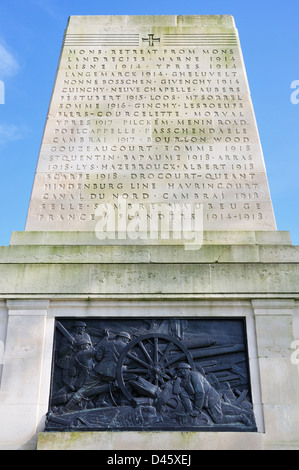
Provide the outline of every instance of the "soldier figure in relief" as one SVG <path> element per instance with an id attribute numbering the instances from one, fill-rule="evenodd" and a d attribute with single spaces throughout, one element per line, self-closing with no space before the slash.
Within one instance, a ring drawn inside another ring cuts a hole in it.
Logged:
<path id="1" fill-rule="evenodd" d="M 224 401 L 217 391 L 213 388 L 206 378 L 199 372 L 191 370 L 191 366 L 187 363 L 180 363 L 177 367 L 178 376 L 182 379 L 176 392 L 180 397 L 182 403 L 185 409 L 192 417 L 196 417 L 200 415 L 205 408 L 213 420 L 217 424 L 226 424 L 240 422 L 250 426 L 251 422 L 246 413 L 246 411 L 231 404 Z"/>
<path id="2" fill-rule="evenodd" d="M 110 385 L 106 388 L 109 392 L 109 386 L 115 382 L 116 376 L 116 368 L 118 360 L 123 349 L 131 339 L 130 335 L 126 332 L 121 332 L 116 335 L 114 340 L 103 339 L 96 347 L 96 350 L 94 358 L 96 360 L 96 364 L 90 372 L 85 382 L 80 389 L 76 391 L 65 407 L 65 411 L 71 410 L 76 405 L 80 405 L 85 398 L 93 388 L 103 385 Z M 103 396 L 102 398 L 103 405 L 105 404 Z"/>
<path id="3" fill-rule="evenodd" d="M 73 365 L 73 361 L 77 353 L 88 345 L 92 345 L 91 338 L 86 332 L 86 324 L 81 321 L 76 321 L 73 326 L 71 333 L 69 333 L 61 324 L 60 326 L 62 329 L 64 335 L 61 341 L 58 353 L 58 357 L 56 363 L 61 368 L 62 372 L 62 376 L 63 390 L 67 391 L 71 390 L 75 390 L 73 383 L 74 381 Z"/>

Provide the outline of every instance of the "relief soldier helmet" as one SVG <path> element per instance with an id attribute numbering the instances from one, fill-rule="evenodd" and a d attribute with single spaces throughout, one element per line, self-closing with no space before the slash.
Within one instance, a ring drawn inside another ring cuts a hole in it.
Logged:
<path id="1" fill-rule="evenodd" d="M 129 333 L 122 331 L 116 334 L 118 335 L 115 336 L 119 337 L 123 337 L 127 339 L 131 340 L 131 337 Z"/>
<path id="2" fill-rule="evenodd" d="M 187 369 L 191 370 L 193 368 L 189 365 L 191 364 L 185 363 L 181 362 L 183 363 L 178 363 L 177 368 L 178 369 Z"/>
<path id="3" fill-rule="evenodd" d="M 77 327 L 82 327 L 86 328 L 87 327 L 86 323 L 85 323 L 81 321 L 76 321 L 74 324 L 75 329 Z"/>

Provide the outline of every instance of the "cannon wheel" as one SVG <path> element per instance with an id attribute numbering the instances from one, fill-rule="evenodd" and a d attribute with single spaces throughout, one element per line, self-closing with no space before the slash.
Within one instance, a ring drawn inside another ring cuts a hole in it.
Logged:
<path id="1" fill-rule="evenodd" d="M 172 337 L 164 334 L 154 333 L 150 333 L 134 339 L 123 350 L 118 361 L 116 376 L 119 388 L 132 405 L 136 405 L 136 396 L 140 397 L 140 390 L 138 395 L 133 390 L 130 383 L 139 377 L 146 380 L 148 384 L 152 384 L 153 388 L 162 386 L 172 378 L 172 372 L 177 362 L 186 362 L 190 364 L 191 368 L 195 368 L 191 354 L 183 343 Z"/>

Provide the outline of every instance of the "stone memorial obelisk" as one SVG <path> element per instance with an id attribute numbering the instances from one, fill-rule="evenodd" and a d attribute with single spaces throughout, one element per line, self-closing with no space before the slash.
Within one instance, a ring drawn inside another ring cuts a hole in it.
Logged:
<path id="1" fill-rule="evenodd" d="M 298 247 L 292 245 L 289 233 L 277 231 L 260 139 L 253 109 L 238 33 L 232 16 L 169 16 L 71 16 L 67 25 L 38 160 L 25 231 L 12 233 L 10 246 L 1 248 L 0 338 L 4 342 L 0 394 L 0 448 L 130 450 L 275 449 L 299 449 L 298 346 L 299 334 Z"/>
<path id="2" fill-rule="evenodd" d="M 202 205 L 204 231 L 276 230 L 262 151 L 254 115 L 237 32 L 230 17 L 170 17 L 128 17 L 72 17 L 67 28 L 38 163 L 26 227 L 27 231 L 94 231 L 105 206 L 132 205 L 135 211 L 142 207 L 149 216 L 151 208 L 160 204 L 164 207 L 179 204 Z M 120 221 L 115 230 L 122 233 L 123 228 Z"/>

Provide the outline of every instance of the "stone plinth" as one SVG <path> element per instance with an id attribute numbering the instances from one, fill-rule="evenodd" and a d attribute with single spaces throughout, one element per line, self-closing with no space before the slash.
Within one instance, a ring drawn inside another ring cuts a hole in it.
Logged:
<path id="1" fill-rule="evenodd" d="M 175 432 L 171 433 L 161 432 L 153 432 L 139 433 L 133 432 L 128 434 L 123 432 L 113 433 L 109 432 L 105 433 L 80 432 L 78 433 L 41 433 L 38 437 L 37 450 L 105 450 L 126 450 L 130 449 L 130 443 L 134 441 L 134 451 L 143 450 L 170 450 L 177 451 L 200 450 L 236 450 L 236 437 L 235 433 L 191 433 Z M 262 434 L 243 433 L 239 435 L 237 440 L 238 450 L 262 450 Z"/>
<path id="2" fill-rule="evenodd" d="M 226 234 L 205 233 L 206 242 L 200 250 L 188 253 L 183 246 L 147 246 L 76 244 L 82 234 L 53 234 L 53 246 L 45 235 L 27 232 L 13 235 L 14 245 L 1 248 L 1 336 L 6 338 L 1 387 L 1 421 L 6 423 L 1 436 L 1 448 L 36 448 L 38 435 L 38 449 L 65 448 L 128 449 L 134 436 L 134 449 L 168 448 L 173 449 L 218 449 L 229 448 L 262 449 L 298 448 L 298 367 L 294 355 L 298 333 L 299 315 L 298 272 L 298 247 L 292 246 L 288 233 L 256 232 L 235 235 L 235 244 L 229 243 Z M 246 322 L 252 395 L 257 427 L 257 433 L 174 433 L 162 432 L 158 443 L 155 433 L 133 433 L 42 433 L 48 406 L 52 361 L 54 320 L 61 318 L 146 317 L 219 318 L 244 318 Z M 22 238 L 31 244 L 21 244 Z"/>
<path id="3" fill-rule="evenodd" d="M 100 244 L 94 234 L 90 234 L 83 244 L 75 244 L 83 237 L 83 233 L 54 233 L 49 236 L 43 233 L 26 233 L 12 235 L 14 245 L 1 248 L 2 256 L 0 291 L 12 296 L 21 289 L 24 295 L 63 295 L 69 297 L 80 292 L 82 296 L 107 298 L 111 295 L 121 297 L 166 295 L 175 298 L 182 292 L 191 298 L 197 297 L 222 296 L 241 297 L 245 294 L 255 296 L 280 296 L 282 291 L 288 294 L 296 293 L 298 276 L 298 248 L 289 244 L 289 233 L 271 232 L 247 232 L 232 235 L 236 243 L 232 243 L 230 233 L 205 234 L 207 242 L 201 249 L 189 251 L 182 245 L 150 245 L 118 244 L 112 245 Z M 30 244 L 20 245 L 22 239 Z M 48 244 L 51 237 L 54 244 Z M 269 244 L 266 243 L 269 234 Z M 180 291 L 176 288 L 180 284 Z"/>

